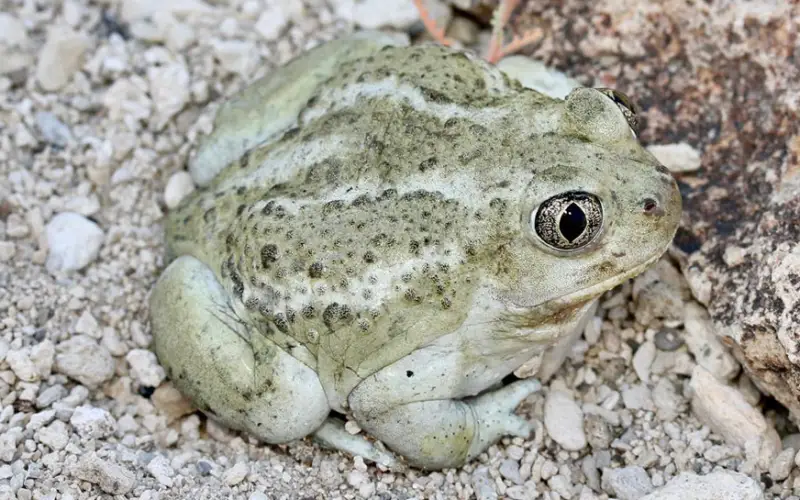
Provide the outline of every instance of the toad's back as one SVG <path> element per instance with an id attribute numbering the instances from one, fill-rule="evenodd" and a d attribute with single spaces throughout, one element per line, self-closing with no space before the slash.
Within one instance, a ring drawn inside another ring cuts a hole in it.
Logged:
<path id="1" fill-rule="evenodd" d="M 302 112 L 298 124 L 275 141 L 254 147 L 222 171 L 209 186 L 171 215 L 168 230 L 173 254 L 190 254 L 209 264 L 260 330 L 285 347 L 303 344 L 312 358 L 322 349 L 334 362 L 365 376 L 462 322 L 483 262 L 505 243 L 519 217 L 509 216 L 529 178 L 534 154 L 527 137 L 538 128 L 551 126 L 546 111 L 553 101 L 509 81 L 501 72 L 472 57 L 437 47 L 385 47 L 377 56 L 345 62 L 336 76 L 323 83 Z M 404 333 L 413 330 L 413 339 Z"/>

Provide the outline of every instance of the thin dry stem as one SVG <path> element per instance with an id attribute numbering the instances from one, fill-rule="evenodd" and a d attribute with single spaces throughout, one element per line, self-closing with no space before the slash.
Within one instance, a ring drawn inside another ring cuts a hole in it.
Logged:
<path id="1" fill-rule="evenodd" d="M 424 0 L 413 0 L 413 2 L 420 14 L 421 19 L 426 29 L 437 42 L 449 47 L 453 45 L 453 41 L 445 36 L 445 28 L 441 28 L 436 25 L 435 21 L 424 4 Z"/>
<path id="2" fill-rule="evenodd" d="M 521 0 L 501 0 L 500 4 L 493 15 L 492 22 L 492 34 L 486 58 L 488 62 L 495 64 L 508 55 L 519 50 L 524 47 L 541 39 L 542 35 L 542 31 L 538 29 L 531 30 L 520 36 L 515 37 L 509 44 L 503 46 L 505 30 L 513 12 L 519 4 Z"/>
<path id="3" fill-rule="evenodd" d="M 543 31 L 537 28 L 526 32 L 521 35 L 515 37 L 511 42 L 504 46 L 503 46 L 493 54 L 487 55 L 487 61 L 493 64 L 495 64 L 505 57 L 518 51 L 526 46 L 539 41 L 543 35 Z"/>

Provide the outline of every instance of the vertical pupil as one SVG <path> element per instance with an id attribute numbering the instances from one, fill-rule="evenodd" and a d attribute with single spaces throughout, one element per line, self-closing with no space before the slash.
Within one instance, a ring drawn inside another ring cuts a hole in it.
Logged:
<path id="1" fill-rule="evenodd" d="M 563 212 L 559 222 L 559 229 L 562 235 L 571 243 L 583 233 L 587 225 L 586 217 L 584 212 L 576 203 L 570 203 Z"/>

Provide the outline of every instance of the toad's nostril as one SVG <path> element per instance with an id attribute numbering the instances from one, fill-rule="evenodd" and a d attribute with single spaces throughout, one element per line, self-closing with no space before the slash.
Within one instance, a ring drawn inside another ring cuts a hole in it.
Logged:
<path id="1" fill-rule="evenodd" d="M 661 210 L 659 204 L 655 199 L 651 198 L 646 198 L 643 202 L 643 210 L 646 215 L 659 215 L 663 213 L 663 210 Z"/>

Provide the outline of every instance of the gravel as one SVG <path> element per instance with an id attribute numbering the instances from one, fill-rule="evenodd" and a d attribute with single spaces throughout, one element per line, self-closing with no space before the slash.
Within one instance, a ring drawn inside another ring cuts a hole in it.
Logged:
<path id="1" fill-rule="evenodd" d="M 336 0 L 273 1 L 265 11 L 258 0 L 214 1 L 110 0 L 106 2 L 13 2 L 0 15 L 0 185 L 0 498 L 74 499 L 116 495 L 122 498 L 333 498 L 624 499 L 789 498 L 800 493 L 800 435 L 781 410 L 761 408 L 760 394 L 713 327 L 669 255 L 645 275 L 606 294 L 567 360 L 541 391 L 522 404 L 518 411 L 536 425 L 530 439 L 506 438 L 458 471 L 391 473 L 305 441 L 270 447 L 205 418 L 173 388 L 151 351 L 146 298 L 164 262 L 162 216 L 195 188 L 184 167 L 200 136 L 208 131 L 218 102 L 315 43 L 362 26 L 412 26 L 417 14 L 404 2 Z M 675 170 L 696 169 L 698 152 L 686 144 L 661 144 L 653 151 Z M 536 54 L 543 62 L 560 44 L 545 43 Z M 631 8 L 645 16 L 648 2 L 631 2 Z M 624 74 L 612 57 L 608 62 L 613 74 Z M 560 81 L 574 83 L 573 75 L 560 74 Z"/>

